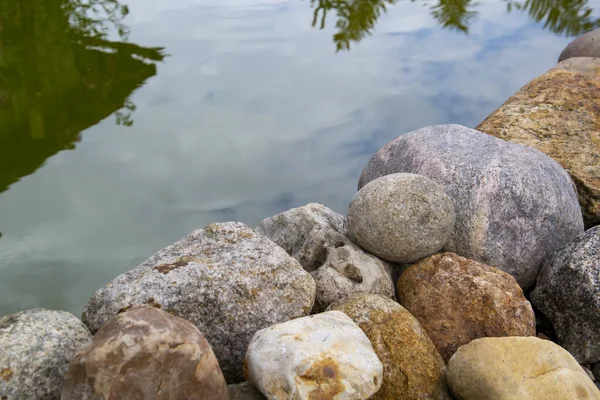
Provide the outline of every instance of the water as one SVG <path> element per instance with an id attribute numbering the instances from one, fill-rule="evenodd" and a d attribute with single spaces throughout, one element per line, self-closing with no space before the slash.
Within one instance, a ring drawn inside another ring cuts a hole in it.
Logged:
<path id="1" fill-rule="evenodd" d="M 262 218 L 314 200 L 343 214 L 355 190 L 359 172 L 377 148 L 395 136 L 426 125 L 452 123 L 475 126 L 521 86 L 554 65 L 561 50 L 575 36 L 597 25 L 600 1 L 482 1 L 475 5 L 467 0 L 384 2 L 361 0 L 355 3 L 325 0 L 123 0 L 122 4 L 112 0 L 70 0 L 13 0 L 0 3 L 0 285 L 0 315 L 35 307 L 68 310 L 78 315 L 94 291 L 170 243 L 211 222 L 237 220 L 255 226 Z"/>

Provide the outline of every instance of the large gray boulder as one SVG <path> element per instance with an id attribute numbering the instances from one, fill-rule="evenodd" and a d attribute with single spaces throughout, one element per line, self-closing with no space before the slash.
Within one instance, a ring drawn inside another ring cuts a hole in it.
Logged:
<path id="1" fill-rule="evenodd" d="M 569 43 L 561 53 L 558 60 L 560 62 L 569 58 L 576 57 L 600 57 L 600 27 L 581 36 Z"/>
<path id="2" fill-rule="evenodd" d="M 411 263 L 435 253 L 442 249 L 450 237 L 454 228 L 455 216 L 453 203 L 441 186 L 424 176 L 406 173 L 385 175 L 370 182 L 358 191 L 350 204 L 348 214 L 348 231 L 352 239 L 363 248 L 387 261 L 406 264 Z"/>
<path id="3" fill-rule="evenodd" d="M 109 320 L 95 335 L 91 344 L 79 350 L 71 362 L 66 378 L 61 400 L 147 399 L 210 400 L 229 400 L 229 392 L 215 355 L 205 338 L 192 323 L 150 306 L 136 306 Z"/>
<path id="4" fill-rule="evenodd" d="M 600 225 L 588 230 L 574 241 L 560 250 L 544 263 L 539 274 L 536 286 L 531 295 L 532 302 L 541 312 L 549 318 L 556 333 L 560 344 L 566 349 L 581 363 L 593 364 L 600 361 Z"/>
<path id="5" fill-rule="evenodd" d="M 83 322 L 94 332 L 101 328 L 107 320 L 122 311 L 139 304 L 149 304 L 192 322 L 206 337 L 213 349 L 228 382 L 233 383 L 243 380 L 242 365 L 247 346 L 256 331 L 272 325 L 309 314 L 314 304 L 315 292 L 315 282 L 299 263 L 273 242 L 242 223 L 229 222 L 213 224 L 194 232 L 177 242 L 165 248 L 135 268 L 119 276 L 103 288 L 97 291 L 84 309 Z"/>
<path id="6" fill-rule="evenodd" d="M 92 335 L 78 318 L 68 312 L 39 309 L 33 309 L 9 315 L 0 318 L 0 399 L 6 400 L 29 399 L 37 399 L 50 400 L 59 399 L 63 388 L 65 375 L 70 361 L 78 350 L 89 343 Z"/>
<path id="7" fill-rule="evenodd" d="M 459 125 L 437 125 L 423 128 L 400 136 L 379 149 L 363 171 L 359 183 L 359 189 L 378 177 L 401 172 L 415 173 L 426 176 L 442 186 L 454 203 L 456 218 L 454 230 L 444 250 L 497 267 L 513 275 L 524 289 L 531 287 L 534 283 L 542 261 L 556 250 L 568 243 L 583 231 L 583 221 L 575 187 L 568 173 L 557 163 L 543 153 L 525 146 L 505 141 Z"/>
<path id="8" fill-rule="evenodd" d="M 323 311 L 329 304 L 356 293 L 367 293 L 378 294 L 391 298 L 395 297 L 391 266 L 373 255 L 366 253 L 346 236 L 346 222 L 343 216 L 320 204 L 312 203 L 302 207 L 295 208 L 266 219 L 256 228 L 257 232 L 268 237 L 299 261 L 304 268 L 311 273 L 316 282 L 316 301 L 313 311 Z"/>

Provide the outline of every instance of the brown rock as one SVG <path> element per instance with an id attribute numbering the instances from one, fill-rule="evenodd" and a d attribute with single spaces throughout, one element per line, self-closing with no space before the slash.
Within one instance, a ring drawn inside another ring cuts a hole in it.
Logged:
<path id="1" fill-rule="evenodd" d="M 460 346 L 468 343 L 474 339 L 484 337 L 519 336 L 535 336 L 535 318 L 531 305 L 526 299 L 516 280 L 510 275 L 500 270 L 478 262 L 461 257 L 453 253 L 440 253 L 422 260 L 412 265 L 403 273 L 398 282 L 398 295 L 401 304 L 416 317 L 436 346 L 446 363 Z"/>
<path id="2" fill-rule="evenodd" d="M 600 100 L 600 58 L 576 57 L 563 61 L 543 75 L 528 83 L 479 125 L 476 129 L 491 135 L 538 149 L 553 158 L 569 172 L 577 187 L 586 229 L 600 223 Z"/>
<path id="3" fill-rule="evenodd" d="M 80 350 L 71 362 L 62 395 L 61 400 L 148 399 L 168 399 L 229 400 L 229 395 L 226 383 L 215 356 L 207 341 L 194 325 L 187 321 L 150 306 L 135 306 L 129 310 L 112 318 L 97 332 L 90 345 Z"/>
<path id="4" fill-rule="evenodd" d="M 446 369 L 444 362 L 434 345 L 416 319 L 404 308 L 394 301 L 379 295 L 367 294 L 358 294 L 330 305 L 329 310 L 338 310 L 343 312 L 355 321 L 365 333 L 372 343 L 375 352 L 383 365 L 383 381 L 380 390 L 370 399 L 379 400 L 438 400 L 451 399 L 446 383 L 445 375 Z"/>

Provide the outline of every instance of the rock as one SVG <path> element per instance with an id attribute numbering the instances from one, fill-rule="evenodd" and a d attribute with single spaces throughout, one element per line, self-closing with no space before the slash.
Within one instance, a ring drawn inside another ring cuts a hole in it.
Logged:
<path id="1" fill-rule="evenodd" d="M 459 349 L 448 363 L 448 382 L 455 397 L 464 400 L 494 400 L 539 399 L 566 400 L 581 399 L 596 400 L 600 399 L 600 392 L 572 356 L 561 347 L 549 341 L 531 337 L 505 337 L 503 338 L 483 338 L 475 340 Z"/>
<path id="2" fill-rule="evenodd" d="M 137 306 L 110 319 L 95 335 L 91 344 L 78 351 L 70 364 L 61 400 L 141 399 L 185 399 L 228 400 L 229 396 L 226 383 L 215 356 L 210 346 L 204 337 L 192 323 L 150 306 Z"/>
<path id="3" fill-rule="evenodd" d="M 594 375 L 597 381 L 600 381 L 600 362 L 596 363 L 592 366 L 592 372 Z"/>
<path id="4" fill-rule="evenodd" d="M 411 263 L 435 253 L 442 249 L 448 240 L 453 230 L 455 217 L 452 200 L 445 194 L 441 186 L 424 176 L 403 173 L 387 175 L 371 181 L 358 191 L 350 204 L 348 214 L 348 231 L 352 239 L 361 247 L 387 261 L 399 263 Z"/>
<path id="5" fill-rule="evenodd" d="M 231 400 L 264 400 L 267 398 L 262 395 L 262 393 L 247 382 L 241 383 L 228 385 L 229 392 Z"/>
<path id="6" fill-rule="evenodd" d="M 560 55 L 558 60 L 559 62 L 574 57 L 600 57 L 600 28 L 586 33 L 569 43 Z"/>
<path id="7" fill-rule="evenodd" d="M 255 332 L 271 325 L 309 314 L 314 303 L 315 291 L 315 280 L 291 257 L 281 248 L 265 237 L 254 232 L 244 224 L 229 222 L 209 225 L 203 229 L 197 230 L 179 241 L 165 248 L 132 270 L 119 276 L 103 288 L 96 292 L 85 308 L 82 321 L 95 333 L 112 316 L 137 304 L 149 304 L 192 322 L 207 338 L 229 383 L 243 381 L 242 365 L 247 346 Z"/>
<path id="8" fill-rule="evenodd" d="M 594 375 L 593 372 L 586 367 L 582 365 L 581 366 L 582 368 L 588 377 L 594 382 L 596 380 Z"/>
<path id="9" fill-rule="evenodd" d="M 381 389 L 370 399 L 377 400 L 406 400 L 427 399 L 436 400 L 451 399 L 445 380 L 446 367 L 444 362 L 431 340 L 414 317 L 405 309 L 397 303 L 385 297 L 369 294 L 358 294 L 331 305 L 327 310 L 338 310 L 343 312 L 351 318 L 365 333 L 371 342 L 374 350 L 383 365 L 383 378 Z"/>
<path id="10" fill-rule="evenodd" d="M 44 399 L 48 400 L 59 399 L 64 383 L 64 377 L 66 373 L 71 359 L 79 348 L 89 343 L 91 339 L 90 332 L 78 318 L 67 312 L 42 309 L 33 309 L 5 316 L 0 317 L 0 399 L 12 400 L 23 399 Z"/>
<path id="11" fill-rule="evenodd" d="M 535 336 L 535 318 L 531 305 L 527 300 L 518 284 L 512 276 L 496 268 L 450 253 L 444 253 L 431 256 L 411 266 L 403 273 L 398 282 L 398 294 L 400 302 L 421 324 L 437 348 L 446 363 L 459 347 L 481 337 L 510 336 Z"/>
<path id="12" fill-rule="evenodd" d="M 581 363 L 594 363 L 600 361 L 600 225 L 588 230 L 574 241 L 556 253 L 543 264 L 535 289 L 531 294 L 532 303 L 551 321 L 558 339 L 558 343 L 571 353 Z"/>
<path id="13" fill-rule="evenodd" d="M 296 400 L 323 399 L 339 400 L 368 399 L 380 389 L 383 368 L 368 338 L 358 326 L 344 313 L 337 311 L 329 311 L 275 325 L 257 332 L 249 345 L 244 364 L 245 371 L 248 381 L 260 390 L 268 399 L 292 399 Z"/>
<path id="14" fill-rule="evenodd" d="M 586 227 L 591 227 L 600 223 L 600 102 L 600 58 L 573 58 L 562 62 L 543 75 L 535 79 L 523 87 L 476 128 L 481 131 L 509 141 L 533 147 L 552 157 L 570 173 L 577 187 L 579 199 Z"/>
<path id="15" fill-rule="evenodd" d="M 531 287 L 534 283 L 542 261 L 550 254 L 575 238 L 583 229 L 582 217 L 575 189 L 569 176 L 563 168 L 549 157 L 536 150 L 514 143 L 508 142 L 459 125 L 439 125 L 424 128 L 400 136 L 381 148 L 364 169 L 359 184 L 359 188 L 381 176 L 401 172 L 417 173 L 428 177 L 442 186 L 454 203 L 456 218 L 454 230 L 444 250 L 497 267 L 513 275 L 524 289 Z"/>
<path id="16" fill-rule="evenodd" d="M 380 294 L 387 297 L 395 298 L 394 282 L 392 278 L 392 270 L 389 264 L 370 254 L 366 253 L 352 242 L 346 235 L 345 218 L 320 204 L 312 203 L 305 206 L 293 209 L 266 219 L 256 228 L 257 232 L 268 237 L 294 257 L 312 275 L 316 282 L 316 298 L 313 312 L 323 310 L 330 304 L 355 293 L 367 293 Z"/>

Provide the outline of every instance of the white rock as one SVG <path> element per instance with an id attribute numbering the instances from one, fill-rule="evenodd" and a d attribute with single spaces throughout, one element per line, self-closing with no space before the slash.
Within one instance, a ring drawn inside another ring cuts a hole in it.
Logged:
<path id="1" fill-rule="evenodd" d="M 383 367 L 366 335 L 350 318 L 340 311 L 329 311 L 275 325 L 257 332 L 250 343 L 245 360 L 245 370 L 249 381 L 271 400 L 337 399 L 341 400 L 368 399 L 379 390 L 382 382 Z"/>
<path id="2" fill-rule="evenodd" d="M 299 261 L 303 268 L 311 273 L 316 282 L 316 297 L 314 311 L 322 311 L 330 304 L 357 293 L 365 293 L 376 294 L 395 299 L 395 294 L 391 266 L 377 257 L 365 252 L 346 236 L 345 217 L 320 204 L 312 203 L 302 207 L 295 208 L 266 219 L 256 228 L 256 232 L 268 237 Z"/>

